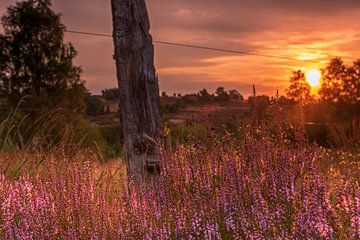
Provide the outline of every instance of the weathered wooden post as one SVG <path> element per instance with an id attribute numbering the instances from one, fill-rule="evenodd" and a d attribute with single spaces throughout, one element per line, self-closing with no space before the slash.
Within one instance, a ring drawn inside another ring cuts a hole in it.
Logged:
<path id="1" fill-rule="evenodd" d="M 158 159 L 156 156 L 156 143 L 160 136 L 161 132 L 161 122 L 159 92 L 158 81 L 154 64 L 154 50 L 152 38 L 149 32 L 150 26 L 145 0 L 111 0 L 112 4 L 113 26 L 113 36 L 115 51 L 114 57 L 116 61 L 117 73 L 120 96 L 121 121 L 124 139 L 126 159 L 128 174 L 132 175 L 138 180 L 150 175 L 154 174 L 158 171 L 159 165 Z"/>

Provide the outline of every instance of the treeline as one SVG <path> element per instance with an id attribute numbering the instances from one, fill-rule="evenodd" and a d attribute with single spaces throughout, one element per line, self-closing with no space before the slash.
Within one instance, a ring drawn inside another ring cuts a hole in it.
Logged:
<path id="1" fill-rule="evenodd" d="M 244 97 L 237 90 L 233 89 L 228 91 L 223 87 L 219 86 L 214 93 L 210 94 L 207 89 L 200 90 L 198 93 L 191 94 L 187 94 L 175 93 L 172 95 L 168 95 L 165 91 L 161 95 L 161 109 L 163 113 L 174 113 L 179 112 L 181 108 L 191 105 L 207 104 L 216 103 L 221 104 L 226 103 L 231 101 L 234 102 L 244 102 Z"/>
<path id="2" fill-rule="evenodd" d="M 238 90 L 234 89 L 230 90 L 226 90 L 225 88 L 220 86 L 216 90 L 215 92 L 210 94 L 207 89 L 200 90 L 198 93 L 191 94 L 187 94 L 175 93 L 169 96 L 166 92 L 162 92 L 160 99 L 161 103 L 162 113 L 175 113 L 180 111 L 181 107 L 185 107 L 189 105 L 207 104 L 214 103 L 224 103 L 232 101 L 235 102 L 243 102 L 244 98 L 242 94 L 240 94 Z M 105 110 L 106 106 L 100 99 L 101 98 L 108 102 L 115 101 L 119 101 L 119 97 L 120 93 L 118 88 L 103 89 L 101 96 L 89 96 L 88 101 L 88 112 L 92 115 L 103 114 L 107 112 Z"/>
<path id="3" fill-rule="evenodd" d="M 290 86 L 287 90 L 287 98 L 291 100 L 295 103 L 301 103 L 305 108 L 307 121 L 339 123 L 344 122 L 348 123 L 352 122 L 360 117 L 360 59 L 353 62 L 353 64 L 349 66 L 345 65 L 341 58 L 334 58 L 329 63 L 322 71 L 321 84 L 318 94 L 315 95 L 311 93 L 311 87 L 306 79 L 305 74 L 301 71 L 294 71 L 292 76 L 290 79 Z"/>

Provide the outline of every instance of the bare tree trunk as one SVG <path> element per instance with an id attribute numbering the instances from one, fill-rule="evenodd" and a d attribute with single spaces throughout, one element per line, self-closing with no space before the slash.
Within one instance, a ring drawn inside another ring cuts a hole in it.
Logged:
<path id="1" fill-rule="evenodd" d="M 113 35 L 115 50 L 115 57 L 117 69 L 117 75 L 120 92 L 121 121 L 123 132 L 128 173 L 138 179 L 152 174 L 158 170 L 158 160 L 155 155 L 156 143 L 160 136 L 161 132 L 161 122 L 158 80 L 154 64 L 154 49 L 151 36 L 149 32 L 150 26 L 145 0 L 112 0 L 113 28 Z"/>

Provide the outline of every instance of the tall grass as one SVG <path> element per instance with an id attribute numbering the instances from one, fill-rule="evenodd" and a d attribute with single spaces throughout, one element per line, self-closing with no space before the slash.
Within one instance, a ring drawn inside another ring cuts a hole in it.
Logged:
<path id="1" fill-rule="evenodd" d="M 308 145 L 301 141 L 294 145 L 287 142 L 279 132 L 274 134 L 261 127 L 257 128 L 250 126 L 242 129 L 244 137 L 238 141 L 228 137 L 206 142 L 194 140 L 188 145 L 180 145 L 175 149 L 161 149 L 161 174 L 154 185 L 143 183 L 136 185 L 131 181 L 125 181 L 126 174 L 119 162 L 110 167 L 98 163 L 98 155 L 86 150 L 70 156 L 60 149 L 50 154 L 0 155 L 0 239 L 6 239 L 356 239 L 360 238 L 359 172 L 359 155 L 348 156 L 342 153 L 343 161 L 351 160 L 353 167 L 346 171 L 341 168 L 336 168 L 336 176 L 332 176 L 335 165 L 323 167 L 326 161 L 337 162 L 333 154 L 315 146 Z"/>
<path id="2" fill-rule="evenodd" d="M 99 127 L 87 120 L 83 114 L 66 109 L 66 106 L 61 104 L 51 109 L 35 109 L 36 112 L 26 109 L 21 108 L 22 103 L 21 101 L 15 109 L 10 109 L 0 115 L 0 149 L 14 152 L 31 153 L 50 152 L 56 149 L 63 149 L 68 155 L 75 155 L 80 151 L 91 149 L 99 154 L 99 158 L 115 158 L 121 155 L 120 131 L 117 135 L 114 131 L 109 138 L 111 130 L 117 130 L 119 129 L 108 127 L 108 129 Z"/>

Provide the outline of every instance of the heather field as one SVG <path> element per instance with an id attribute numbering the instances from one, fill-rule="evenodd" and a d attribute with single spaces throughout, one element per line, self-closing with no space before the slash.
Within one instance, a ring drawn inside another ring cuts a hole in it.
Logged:
<path id="1" fill-rule="evenodd" d="M 360 0 L 277 1 L 273 0 L 89 0 L 85 1 L 25 0 L 0 0 L 0 240 L 287 240 L 360 240 L 360 20 Z"/>
<path id="2" fill-rule="evenodd" d="M 244 137 L 237 140 L 230 136 L 219 138 L 210 136 L 208 141 L 192 139 L 189 144 L 161 150 L 162 171 L 154 184 L 128 182 L 125 169 L 120 160 L 101 164 L 99 155 L 89 151 L 68 154 L 61 147 L 51 153 L 2 153 L 0 163 L 0 239 L 7 239 L 360 239 L 360 204 L 359 200 L 360 186 L 360 153 L 355 151 L 343 151 L 327 150 L 304 142 L 299 134 L 297 142 L 289 143 L 279 131 L 270 131 L 263 127 L 248 127 L 242 129 Z"/>

